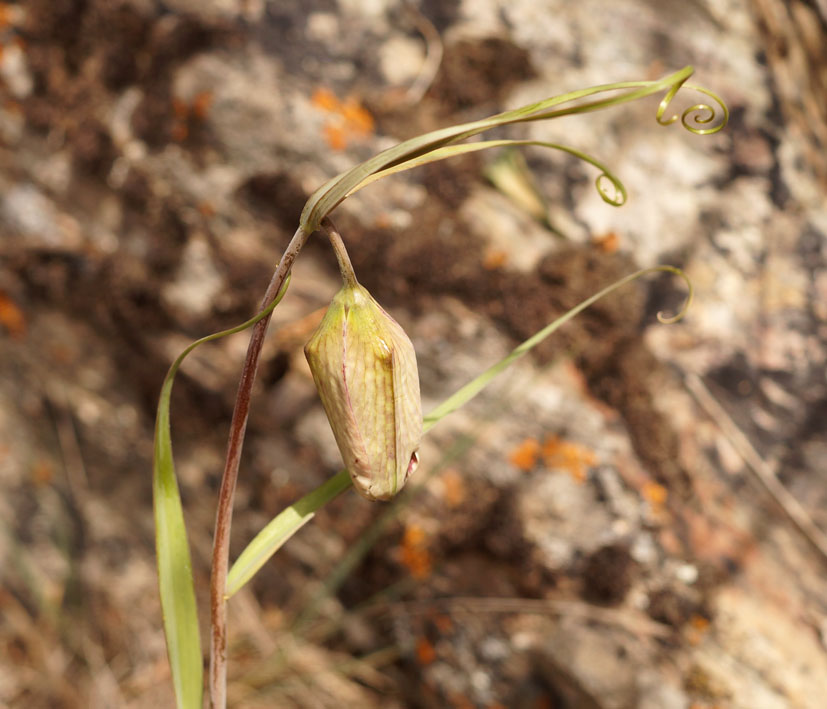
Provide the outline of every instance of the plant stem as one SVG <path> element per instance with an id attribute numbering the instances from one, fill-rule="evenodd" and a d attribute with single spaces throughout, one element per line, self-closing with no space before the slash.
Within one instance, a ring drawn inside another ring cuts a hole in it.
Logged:
<path id="1" fill-rule="evenodd" d="M 327 235 L 330 241 L 336 256 L 343 281 L 346 286 L 354 286 L 358 284 L 351 261 L 341 236 L 336 228 L 327 216 L 321 222 L 320 226 Z"/>
<path id="2" fill-rule="evenodd" d="M 211 640 L 210 649 L 209 693 L 212 709 L 226 709 L 226 678 L 227 618 L 225 593 L 229 564 L 229 547 L 233 502 L 243 444 L 249 412 L 252 389 L 258 367 L 260 355 L 270 315 L 257 322 L 253 329 L 240 381 L 231 423 L 225 466 L 220 487 L 216 517 L 212 558 L 210 593 Z M 273 275 L 262 302 L 261 310 L 268 306 L 280 291 L 298 254 L 309 236 L 308 232 L 299 226 L 287 247 Z"/>

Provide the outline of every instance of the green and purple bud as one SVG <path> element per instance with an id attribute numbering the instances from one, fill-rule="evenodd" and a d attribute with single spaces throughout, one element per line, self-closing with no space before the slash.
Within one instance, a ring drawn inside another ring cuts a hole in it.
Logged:
<path id="1" fill-rule="evenodd" d="M 313 377 L 340 451 L 355 487 L 362 496 L 372 500 L 388 500 L 400 491 L 418 464 L 418 450 L 422 434 L 422 420 L 418 373 L 414 347 L 401 327 L 355 279 L 336 294 L 319 327 L 304 348 Z"/>

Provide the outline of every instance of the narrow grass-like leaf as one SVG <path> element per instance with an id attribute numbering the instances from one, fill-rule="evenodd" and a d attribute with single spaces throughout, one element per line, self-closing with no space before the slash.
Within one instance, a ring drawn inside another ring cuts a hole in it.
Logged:
<path id="1" fill-rule="evenodd" d="M 345 196 L 349 196 L 366 186 L 387 176 L 426 164 L 469 153 L 497 147 L 512 147 L 537 146 L 566 152 L 598 168 L 601 172 L 596 179 L 596 187 L 602 199 L 613 206 L 622 206 L 628 197 L 623 184 L 603 163 L 583 152 L 569 146 L 544 141 L 513 139 L 499 139 L 454 145 L 438 148 L 426 154 L 379 171 L 365 178 Z M 614 189 L 614 195 L 610 195 L 603 186 L 603 180 L 608 180 Z"/>
<path id="2" fill-rule="evenodd" d="M 424 417 L 423 432 L 427 432 L 446 416 L 462 406 L 476 396 L 499 374 L 519 358 L 523 356 L 567 322 L 597 301 L 621 287 L 647 274 L 658 272 L 668 272 L 680 276 L 687 284 L 689 292 L 683 308 L 678 314 L 670 318 L 665 318 L 659 312 L 658 319 L 664 323 L 672 323 L 683 317 L 693 298 L 693 290 L 691 282 L 682 270 L 672 266 L 662 265 L 640 270 L 625 277 L 601 290 L 568 311 L 514 349 L 511 353 L 463 387 Z"/>
<path id="3" fill-rule="evenodd" d="M 159 584 L 167 646 L 177 705 L 181 709 L 200 709 L 202 705 L 203 683 L 203 665 L 191 559 L 179 490 L 175 473 L 170 430 L 170 402 L 174 378 L 185 357 L 199 345 L 247 329 L 271 312 L 287 291 L 288 280 L 274 301 L 264 310 L 241 325 L 200 339 L 188 346 L 175 361 L 168 371 L 160 394 L 155 426 L 153 478 L 153 492 Z"/>
<path id="4" fill-rule="evenodd" d="M 294 534 L 313 518 L 317 510 L 353 484 L 347 471 L 343 470 L 284 510 L 272 520 L 253 540 L 245 549 L 233 565 L 228 575 L 226 595 L 228 598 L 245 585 L 276 551 Z"/>
<path id="5" fill-rule="evenodd" d="M 656 117 L 659 123 L 667 125 L 677 120 L 678 116 L 663 118 L 671 101 L 683 85 L 710 96 L 723 110 L 723 123 L 707 128 L 698 128 L 695 124 L 707 125 L 715 119 L 715 111 L 710 106 L 699 104 L 682 111 L 681 122 L 688 130 L 700 134 L 712 133 L 722 129 L 728 118 L 727 108 L 718 97 L 705 89 L 684 84 L 694 71 L 690 65 L 657 81 L 637 82 L 622 82 L 592 87 L 554 97 L 484 119 L 441 129 L 413 138 L 386 150 L 330 180 L 313 193 L 303 209 L 300 225 L 309 232 L 316 229 L 323 218 L 370 176 L 378 172 L 420 157 L 433 150 L 457 143 L 491 129 L 511 124 L 544 120 L 600 110 L 664 91 L 668 92 L 659 105 Z M 608 92 L 622 94 L 591 101 L 583 101 L 589 97 Z M 571 102 L 577 102 L 564 108 L 554 108 Z"/>
<path id="6" fill-rule="evenodd" d="M 276 516 L 253 540 L 244 550 L 229 572 L 227 591 L 228 598 L 242 588 L 278 549 L 304 525 L 309 521 L 318 509 L 351 485 L 347 471 L 340 472 Z M 602 298 L 623 286 L 645 275 L 658 272 L 670 272 L 683 278 L 689 290 L 684 306 L 677 315 L 666 319 L 659 312 L 658 319 L 664 323 L 672 323 L 682 318 L 692 301 L 693 291 L 691 282 L 683 271 L 673 266 L 663 265 L 640 270 L 621 279 L 603 289 L 568 311 L 514 349 L 511 353 L 463 387 L 424 417 L 423 431 L 427 432 L 445 417 L 469 401 L 479 393 L 499 374 L 519 358 L 526 354 L 572 318 Z"/>

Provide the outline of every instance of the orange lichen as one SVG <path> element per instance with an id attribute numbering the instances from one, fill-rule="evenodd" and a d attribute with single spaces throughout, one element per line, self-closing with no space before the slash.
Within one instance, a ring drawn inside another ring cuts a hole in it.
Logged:
<path id="1" fill-rule="evenodd" d="M 422 579 L 427 577 L 431 574 L 432 564 L 431 555 L 427 548 L 427 540 L 424 530 L 416 524 L 409 524 L 405 530 L 401 546 L 401 561 L 415 579 Z"/>
<path id="2" fill-rule="evenodd" d="M 4 2 L 0 2 L 0 29 L 5 29 L 10 28 L 13 32 L 24 23 L 25 16 L 25 10 L 19 4 L 15 4 Z M 16 42 L 19 40 L 22 44 L 22 38 L 15 33 L 12 37 L 12 41 Z"/>
<path id="3" fill-rule="evenodd" d="M 583 446 L 563 440 L 558 436 L 553 434 L 546 437 L 542 446 L 541 453 L 546 466 L 553 468 L 561 468 L 567 471 L 580 484 L 586 480 L 588 467 L 596 463 L 597 459 L 594 453 Z"/>
<path id="4" fill-rule="evenodd" d="M 423 636 L 418 638 L 416 646 L 416 654 L 417 660 L 420 665 L 428 665 L 432 663 L 436 660 L 436 652 L 432 644 Z"/>
<path id="5" fill-rule="evenodd" d="M 372 115 L 353 97 L 349 97 L 342 105 L 341 110 L 341 114 L 350 130 L 357 134 L 365 136 L 369 135 L 374 131 L 375 125 Z"/>
<path id="6" fill-rule="evenodd" d="M 708 619 L 699 615 L 695 614 L 690 618 L 689 622 L 692 627 L 697 630 L 703 632 L 707 630 L 710 624 Z"/>
<path id="7" fill-rule="evenodd" d="M 311 98 L 311 102 L 315 107 L 327 112 L 336 112 L 339 108 L 340 104 L 339 100 L 329 89 L 322 87 L 315 90 Z"/>
<path id="8" fill-rule="evenodd" d="M 604 252 L 609 253 L 615 252 L 619 249 L 620 243 L 620 238 L 618 234 L 613 231 L 593 238 L 593 243 Z"/>
<path id="9" fill-rule="evenodd" d="M 0 327 L 4 327 L 10 335 L 15 338 L 22 338 L 26 330 L 26 322 L 25 317 L 22 311 L 12 299 L 0 290 Z"/>
<path id="10" fill-rule="evenodd" d="M 311 97 L 311 103 L 318 109 L 329 115 L 325 121 L 322 129 L 324 137 L 330 148 L 339 151 L 345 149 L 351 139 L 367 137 L 373 133 L 375 128 L 375 123 L 372 116 L 355 97 L 349 97 L 343 102 L 327 88 L 318 88 Z"/>
<path id="11" fill-rule="evenodd" d="M 213 98 L 214 96 L 212 91 L 205 90 L 196 94 L 191 103 L 190 110 L 192 117 L 201 121 L 205 120 L 212 104 Z"/>
<path id="12" fill-rule="evenodd" d="M 535 438 L 526 438 L 516 447 L 509 453 L 509 461 L 516 467 L 525 471 L 531 470 L 535 466 L 539 456 L 540 450 L 540 444 Z"/>
<path id="13" fill-rule="evenodd" d="M 490 248 L 485 250 L 483 257 L 483 267 L 487 270 L 497 270 L 505 266 L 508 260 L 508 254 L 505 250 L 493 248 Z"/>
<path id="14" fill-rule="evenodd" d="M 50 484 L 54 477 L 54 469 L 51 463 L 45 459 L 41 459 L 34 464 L 31 470 L 31 476 L 33 484 L 37 487 L 44 487 Z"/>
<path id="15" fill-rule="evenodd" d="M 696 646 L 700 644 L 709 628 L 709 620 L 697 614 L 691 617 L 686 632 L 687 642 L 691 645 Z"/>
<path id="16" fill-rule="evenodd" d="M 450 616 L 446 614 L 438 614 L 433 617 L 432 620 L 436 628 L 441 634 L 445 634 L 449 632 L 453 629 L 453 622 Z"/>
<path id="17" fill-rule="evenodd" d="M 181 142 L 189 137 L 191 126 L 205 121 L 213 100 L 213 91 L 206 90 L 197 93 L 189 102 L 177 97 L 172 98 L 172 110 L 174 118 L 170 133 L 173 140 Z"/>
<path id="18" fill-rule="evenodd" d="M 648 481 L 643 486 L 641 491 L 644 498 L 655 508 L 659 508 L 664 505 L 668 497 L 668 490 L 663 486 L 652 481 Z"/>
<path id="19" fill-rule="evenodd" d="M 16 48 L 20 53 L 25 53 L 27 46 L 26 42 L 22 36 L 18 33 L 18 29 L 23 25 L 25 17 L 25 10 L 18 4 L 13 4 L 4 2 L 0 2 L 0 45 L 0 61 L 2 61 L 7 50 L 11 48 Z"/>
<path id="20" fill-rule="evenodd" d="M 344 150 L 347 146 L 347 137 L 344 128 L 337 123 L 333 123 L 327 122 L 323 127 L 323 134 L 328 145 L 332 149 L 338 151 Z"/>
<path id="21" fill-rule="evenodd" d="M 441 479 L 443 492 L 443 498 L 448 506 L 452 508 L 457 507 L 465 501 L 467 496 L 466 487 L 461 474 L 455 469 L 449 468 L 441 475 Z"/>

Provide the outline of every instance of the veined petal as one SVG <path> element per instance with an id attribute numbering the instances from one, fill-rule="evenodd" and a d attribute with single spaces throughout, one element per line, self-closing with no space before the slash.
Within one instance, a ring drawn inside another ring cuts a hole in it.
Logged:
<path id="1" fill-rule="evenodd" d="M 306 346 L 305 351 L 317 387 L 339 448 L 357 490 L 368 499 L 389 499 L 401 489 L 414 466 L 410 466 L 422 436 L 422 424 L 419 385 L 414 348 L 404 331 L 361 285 L 353 284 L 344 287 L 334 298 L 321 324 Z"/>

